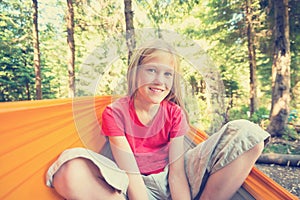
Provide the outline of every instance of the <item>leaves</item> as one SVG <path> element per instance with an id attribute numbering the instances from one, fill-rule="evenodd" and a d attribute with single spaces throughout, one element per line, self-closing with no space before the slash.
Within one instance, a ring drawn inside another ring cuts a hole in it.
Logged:
<path id="1" fill-rule="evenodd" d="M 245 7 L 245 1 L 238 0 L 234 1 L 202 0 L 203 1 L 185 0 L 178 1 L 164 0 L 160 1 L 156 0 L 147 1 L 143 0 L 132 1 L 134 16 L 134 25 L 137 30 L 146 27 L 155 27 L 158 31 L 164 29 L 171 29 L 193 40 L 203 48 L 218 68 L 226 89 L 226 107 L 236 109 L 249 104 L 249 68 L 246 42 Z M 126 86 L 126 81 L 122 81 L 122 88 L 115 85 L 126 72 L 125 52 L 119 52 L 120 57 L 115 60 L 109 56 L 109 49 L 113 46 L 120 51 L 124 50 L 116 44 L 106 44 L 109 38 L 117 42 L 117 37 L 125 32 L 125 21 L 122 1 L 82 0 L 75 0 L 74 2 L 76 59 L 75 68 L 76 73 L 83 73 L 82 68 L 89 66 L 85 63 L 94 64 L 98 75 L 103 73 L 101 80 L 101 86 L 97 90 L 98 94 L 110 94 L 114 92 L 124 93 Z M 34 89 L 33 56 L 32 41 L 31 37 L 32 17 L 30 1 L 24 2 L 20 0 L 2 0 L 0 7 L 0 77 L 1 101 L 11 101 L 29 99 L 35 99 Z M 39 1 L 39 28 L 43 92 L 44 98 L 60 98 L 67 97 L 68 93 L 67 47 L 66 40 L 66 2 L 62 0 Z M 254 45 L 256 49 L 257 73 L 259 81 L 258 88 L 261 107 L 270 107 L 271 91 L 272 39 L 272 8 L 269 1 L 252 0 L 253 20 L 256 39 Z M 299 60 L 300 25 L 298 0 L 290 0 L 290 32 L 292 61 L 291 65 L 292 107 L 299 111 L 299 97 L 297 87 L 299 87 Z M 203 87 L 203 77 L 189 69 L 190 64 L 185 64 L 184 77 L 188 88 L 194 87 L 194 92 L 190 99 L 196 98 L 199 104 L 199 109 L 203 109 L 207 97 L 207 91 L 198 89 Z M 93 63 L 91 55 L 100 45 L 103 51 L 97 55 L 97 63 Z M 92 77 L 95 73 L 90 72 L 82 75 Z M 106 71 L 109 62 L 111 62 L 110 71 Z M 205 117 L 200 117 L 202 121 Z"/>

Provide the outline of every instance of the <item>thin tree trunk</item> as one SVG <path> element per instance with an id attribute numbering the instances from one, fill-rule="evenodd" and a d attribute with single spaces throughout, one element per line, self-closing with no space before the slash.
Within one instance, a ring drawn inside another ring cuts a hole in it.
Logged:
<path id="1" fill-rule="evenodd" d="M 69 84 L 69 97 L 74 97 L 75 95 L 75 51 L 74 32 L 74 15 L 73 4 L 72 0 L 67 0 L 67 5 L 68 9 L 67 16 L 67 42 L 69 47 L 68 52 L 68 66 Z"/>
<path id="2" fill-rule="evenodd" d="M 252 17 L 253 15 L 252 6 L 252 2 L 251 0 L 247 0 L 246 3 L 246 19 L 247 29 L 248 49 L 249 64 L 250 70 L 250 114 L 252 117 L 252 114 L 256 111 L 258 107 L 257 88 L 256 66 L 256 54 L 254 44 L 254 33 Z"/>
<path id="3" fill-rule="evenodd" d="M 30 100 L 30 86 L 28 82 L 26 80 L 26 86 L 25 84 L 26 88 L 27 100 Z"/>
<path id="4" fill-rule="evenodd" d="M 36 99 L 40 100 L 41 98 L 42 100 L 42 80 L 41 75 L 40 56 L 39 41 L 38 22 L 38 4 L 37 0 L 33 0 L 33 40 L 34 56 L 34 60 L 35 78 L 36 95 Z"/>
<path id="5" fill-rule="evenodd" d="M 128 49 L 128 64 L 130 63 L 131 57 L 136 44 L 135 39 L 135 32 L 133 22 L 133 16 L 132 5 L 132 1 L 130 0 L 124 0 L 124 4 L 125 6 L 124 10 L 126 26 L 126 41 Z"/>
<path id="6" fill-rule="evenodd" d="M 273 32 L 274 38 L 274 49 L 272 71 L 272 104 L 270 114 L 270 123 L 267 129 L 271 135 L 276 136 L 274 135 L 281 136 L 285 130 L 289 113 L 290 91 L 290 67 L 291 57 L 290 52 L 289 29 L 288 2 L 288 0 L 273 0 L 274 11 L 275 27 Z"/>

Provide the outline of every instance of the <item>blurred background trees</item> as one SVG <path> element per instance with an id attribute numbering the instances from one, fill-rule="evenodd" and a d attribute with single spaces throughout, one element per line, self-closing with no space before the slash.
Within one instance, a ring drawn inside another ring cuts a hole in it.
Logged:
<path id="1" fill-rule="evenodd" d="M 266 128 L 271 124 L 269 131 L 274 135 L 293 135 L 295 131 L 290 124 L 299 124 L 300 100 L 300 75 L 299 71 L 300 61 L 300 0 L 249 0 L 245 1 L 237 0 L 233 1 L 205 0 L 182 0 L 178 1 L 162 0 L 127 0 L 121 1 L 113 0 L 109 1 L 99 0 L 40 0 L 34 1 L 8 0 L 1 0 L 0 8 L 0 102 L 57 98 L 65 98 L 75 96 L 76 86 L 75 81 L 82 65 L 93 50 L 115 35 L 126 34 L 130 30 L 150 27 L 155 28 L 158 38 L 162 29 L 172 30 L 186 36 L 200 45 L 212 59 L 219 70 L 225 87 L 224 122 L 239 118 L 245 118 L 255 122 Z M 201 74 L 189 69 L 189 64 L 183 62 L 185 83 L 189 89 L 190 96 L 186 97 L 190 103 L 189 107 L 193 122 L 206 130 L 210 121 L 209 116 L 202 111 L 208 108 L 207 86 Z M 112 62 L 112 71 L 104 72 L 105 67 L 103 63 L 103 78 L 97 95 L 113 94 L 116 87 L 123 90 L 127 87 L 123 85 L 116 85 L 118 77 L 125 76 L 128 52 L 124 52 L 118 61 Z M 280 100 L 283 87 L 287 100 L 284 115 L 274 112 L 274 104 Z M 291 60 L 283 64 L 287 74 L 283 75 L 276 64 L 280 59 L 277 55 L 283 55 L 283 47 Z M 278 7 L 282 2 L 286 15 L 282 15 L 284 21 L 278 22 Z M 35 56 L 39 56 L 40 79 L 35 72 Z M 34 24 L 35 2 L 37 3 L 37 33 L 33 31 Z M 110 45 L 103 46 L 103 60 L 107 55 Z M 38 33 L 39 53 L 35 52 L 37 35 Z M 41 80 L 41 93 L 36 93 L 39 89 L 36 80 Z M 279 79 L 283 81 L 277 86 L 272 85 Z M 281 22 L 287 29 L 283 30 Z M 277 71 L 277 79 L 271 78 L 275 76 Z M 133 31 L 129 36 L 135 36 Z"/>

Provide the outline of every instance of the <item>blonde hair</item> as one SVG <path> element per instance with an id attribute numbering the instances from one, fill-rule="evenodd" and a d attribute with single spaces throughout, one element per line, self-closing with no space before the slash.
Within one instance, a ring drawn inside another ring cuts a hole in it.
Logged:
<path id="1" fill-rule="evenodd" d="M 129 65 L 127 73 L 128 91 L 128 94 L 131 98 L 135 95 L 137 87 L 137 72 L 138 68 L 143 62 L 146 58 L 148 59 L 156 56 L 158 54 L 154 54 L 158 51 L 163 51 L 169 53 L 171 56 L 175 71 L 174 75 L 173 84 L 170 93 L 166 96 L 165 100 L 167 100 L 175 103 L 184 109 L 184 105 L 182 99 L 180 81 L 179 71 L 180 61 L 179 57 L 173 47 L 162 39 L 157 39 L 148 42 L 136 49 L 133 54 L 131 61 Z"/>

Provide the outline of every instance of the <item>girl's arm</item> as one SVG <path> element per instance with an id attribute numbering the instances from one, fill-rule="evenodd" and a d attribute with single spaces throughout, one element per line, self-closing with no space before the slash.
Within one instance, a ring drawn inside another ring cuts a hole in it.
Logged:
<path id="1" fill-rule="evenodd" d="M 110 136 L 109 139 L 111 146 L 112 152 L 115 160 L 118 165 L 122 170 L 126 171 L 129 178 L 129 184 L 127 192 L 130 200 L 144 200 L 148 199 L 146 187 L 143 180 L 137 165 L 136 161 L 129 144 L 125 136 Z"/>
<path id="2" fill-rule="evenodd" d="M 174 200 L 190 200 L 191 198 L 190 191 L 184 168 L 184 145 L 183 147 L 184 136 L 179 136 L 181 137 L 172 138 L 171 140 L 169 153 L 170 163 L 169 171 L 169 175 L 168 179 L 172 198 Z"/>

